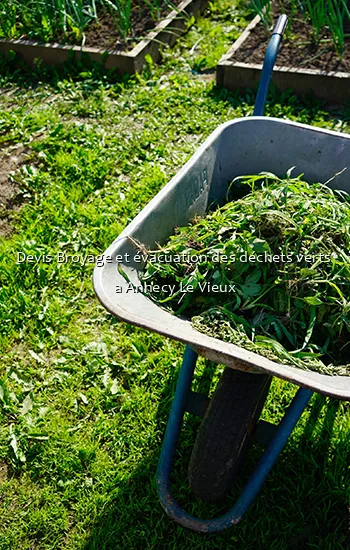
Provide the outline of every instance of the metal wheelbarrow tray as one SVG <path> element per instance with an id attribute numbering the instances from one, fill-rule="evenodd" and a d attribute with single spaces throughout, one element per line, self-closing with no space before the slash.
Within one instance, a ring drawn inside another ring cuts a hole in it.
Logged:
<path id="1" fill-rule="evenodd" d="M 194 216 L 203 216 L 211 203 L 224 203 L 228 186 L 233 179 L 238 176 L 268 171 L 283 177 L 291 166 L 296 165 L 295 172 L 304 174 L 307 182 L 325 182 L 348 165 L 350 160 L 350 136 L 286 120 L 262 117 L 254 117 L 233 120 L 218 127 L 208 138 L 180 171 L 154 198 L 126 228 L 104 253 L 105 259 L 111 256 L 112 261 L 106 261 L 104 267 L 95 267 L 94 286 L 98 297 L 107 310 L 124 321 L 186 343 L 198 353 L 217 363 L 254 372 L 265 372 L 326 395 L 344 400 L 350 400 L 350 377 L 325 375 L 274 362 L 257 354 L 198 332 L 192 327 L 191 322 L 174 316 L 157 305 L 140 292 L 133 292 L 117 266 L 119 259 L 122 268 L 134 285 L 142 286 L 137 275 L 142 268 L 139 251 L 129 236 L 153 250 L 166 241 L 176 227 L 187 225 Z M 350 172 L 346 170 L 331 182 L 331 187 L 350 192 Z"/>

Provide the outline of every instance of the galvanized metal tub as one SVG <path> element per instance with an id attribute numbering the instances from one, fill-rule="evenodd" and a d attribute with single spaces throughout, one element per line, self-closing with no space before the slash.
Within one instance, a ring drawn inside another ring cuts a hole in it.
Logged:
<path id="1" fill-rule="evenodd" d="M 94 269 L 94 288 L 99 299 L 106 309 L 122 320 L 188 344 L 200 354 L 218 363 L 252 372 L 265 372 L 326 395 L 350 401 L 350 377 L 328 376 L 277 363 L 236 346 L 208 336 L 199 332 L 193 328 L 190 321 L 176 317 L 153 302 L 140 292 L 134 292 L 124 277 L 118 270 L 118 263 L 134 285 L 140 285 L 138 274 L 143 266 L 138 250 L 133 243 L 132 238 L 154 250 L 157 244 L 165 242 L 177 226 L 184 226 L 195 216 L 202 216 L 213 202 L 224 203 L 229 183 L 237 176 L 268 171 L 283 177 L 290 167 L 296 165 L 295 173 L 302 173 L 308 182 L 325 182 L 350 165 L 350 135 L 335 132 L 285 120 L 262 117 L 252 117 L 234 120 L 218 127 L 207 139 L 180 171 L 154 198 L 126 228 L 104 253 L 105 265 Z M 329 183 L 331 187 L 350 192 L 350 171 L 346 170 Z"/>

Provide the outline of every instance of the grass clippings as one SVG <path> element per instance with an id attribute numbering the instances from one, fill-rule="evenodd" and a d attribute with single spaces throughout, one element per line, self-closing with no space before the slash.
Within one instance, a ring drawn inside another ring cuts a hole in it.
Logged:
<path id="1" fill-rule="evenodd" d="M 345 192 L 333 191 L 326 185 L 306 183 L 301 177 L 292 178 L 289 171 L 286 180 L 269 173 L 235 179 L 250 187 L 250 192 L 242 199 L 231 202 L 200 219 L 194 219 L 189 226 L 180 228 L 148 263 L 141 279 L 150 287 L 150 295 L 160 304 L 171 308 L 174 313 L 190 317 L 195 328 L 211 336 L 233 343 L 277 361 L 332 375 L 350 375 L 349 338 L 350 322 L 350 198 Z"/>

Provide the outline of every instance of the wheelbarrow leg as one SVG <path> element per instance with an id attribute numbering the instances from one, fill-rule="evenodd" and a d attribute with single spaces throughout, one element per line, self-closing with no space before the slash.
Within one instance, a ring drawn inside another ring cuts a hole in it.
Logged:
<path id="1" fill-rule="evenodd" d="M 157 471 L 157 490 L 160 501 L 167 514 L 178 523 L 187 528 L 200 532 L 214 533 L 222 531 L 239 522 L 258 494 L 267 476 L 278 457 L 311 397 L 313 392 L 304 388 L 299 389 L 285 414 L 268 446 L 262 456 L 235 504 L 225 515 L 209 520 L 203 520 L 189 515 L 178 505 L 171 493 L 170 486 L 170 478 L 177 441 L 181 427 L 187 399 L 189 393 L 197 358 L 197 354 L 187 346 L 185 352 L 183 361 L 164 439 Z"/>
<path id="2" fill-rule="evenodd" d="M 170 484 L 170 475 L 172 467 L 175 450 L 183 419 L 187 400 L 190 390 L 198 354 L 188 346 L 186 346 L 182 366 L 180 371 L 175 394 L 172 404 L 161 452 L 157 473 L 157 483 L 159 495 L 163 505 L 162 495 L 166 498 Z"/>

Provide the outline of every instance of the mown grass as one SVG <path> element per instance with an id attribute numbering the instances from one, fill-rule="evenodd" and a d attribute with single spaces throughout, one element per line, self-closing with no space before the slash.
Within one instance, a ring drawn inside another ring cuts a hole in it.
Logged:
<path id="1" fill-rule="evenodd" d="M 23 144 L 30 146 L 30 159 L 13 177 L 21 188 L 26 203 L 11 218 L 12 236 L 0 240 L 1 365 L 0 372 L 0 549 L 137 549 L 174 548 L 209 549 L 215 548 L 266 549 L 308 548 L 341 549 L 348 543 L 349 467 L 349 405 L 315 395 L 259 496 L 241 524 L 218 536 L 202 536 L 184 530 L 172 523 L 163 513 L 156 495 L 154 476 L 183 349 L 181 345 L 117 321 L 97 303 L 91 284 L 92 264 L 56 263 L 56 253 L 99 254 L 185 162 L 209 134 L 223 121 L 253 114 L 253 92 L 241 96 L 216 89 L 212 83 L 192 73 L 188 46 L 198 41 L 198 27 L 186 38 L 186 46 L 166 55 L 161 69 L 148 68 L 140 77 L 115 81 L 95 68 L 68 69 L 60 76 L 38 71 L 36 76 L 3 67 L 0 134 L 3 153 Z M 300 103 L 292 94 L 271 94 L 266 114 L 348 132 L 349 110 L 330 112 L 314 101 Z M 174 471 L 175 491 L 180 503 L 193 513 L 204 515 L 221 512 L 234 498 L 260 452 L 254 448 L 244 474 L 235 487 L 231 498 L 218 508 L 193 500 L 186 484 L 186 468 L 198 421 L 187 415 Z M 289 384 L 275 379 L 263 418 L 279 421 L 296 388 Z M 51 263 L 16 263 L 19 251 L 53 257 Z M 209 386 L 211 367 L 200 361 L 196 386 Z"/>

